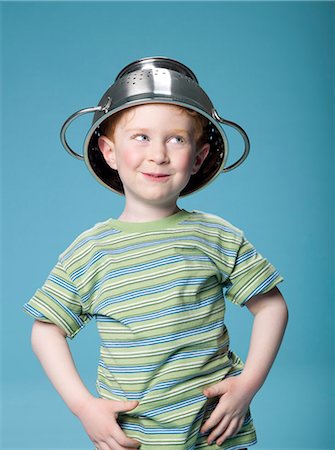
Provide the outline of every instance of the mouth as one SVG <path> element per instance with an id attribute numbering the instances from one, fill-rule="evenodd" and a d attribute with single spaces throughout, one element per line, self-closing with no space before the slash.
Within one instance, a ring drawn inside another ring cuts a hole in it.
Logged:
<path id="1" fill-rule="evenodd" d="M 157 181 L 162 181 L 167 180 L 170 176 L 170 174 L 158 173 L 148 173 L 142 172 L 142 175 L 146 178 L 150 180 Z"/>

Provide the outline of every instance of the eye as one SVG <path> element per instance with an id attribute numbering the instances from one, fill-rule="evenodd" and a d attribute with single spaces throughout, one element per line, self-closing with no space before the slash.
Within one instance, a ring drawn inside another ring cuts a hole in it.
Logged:
<path id="1" fill-rule="evenodd" d="M 174 136 L 170 138 L 170 142 L 174 144 L 183 144 L 187 141 L 186 140 L 183 136 Z"/>
<path id="2" fill-rule="evenodd" d="M 144 134 L 137 134 L 132 137 L 132 138 L 137 141 L 142 142 L 146 142 L 150 140 L 148 136 Z"/>

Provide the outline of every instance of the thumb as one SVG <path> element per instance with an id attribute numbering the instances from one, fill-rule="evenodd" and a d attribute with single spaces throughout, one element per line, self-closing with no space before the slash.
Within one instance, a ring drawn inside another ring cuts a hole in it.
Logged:
<path id="1" fill-rule="evenodd" d="M 226 391 L 226 389 L 224 383 L 222 381 L 209 387 L 204 389 L 203 393 L 206 397 L 211 398 L 223 395 Z"/>
<path id="2" fill-rule="evenodd" d="M 138 406 L 139 402 L 137 401 L 120 401 L 116 402 L 118 403 L 115 409 L 116 412 L 123 412 L 130 411 L 134 409 Z"/>

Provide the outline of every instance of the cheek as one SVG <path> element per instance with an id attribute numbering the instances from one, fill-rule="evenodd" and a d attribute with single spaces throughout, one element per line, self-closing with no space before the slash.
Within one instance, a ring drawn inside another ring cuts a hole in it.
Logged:
<path id="1" fill-rule="evenodd" d="M 186 153 L 184 154 L 179 156 L 178 165 L 179 170 L 183 171 L 185 173 L 191 173 L 192 170 L 194 165 L 195 159 L 194 155 L 192 154 Z"/>
<path id="2" fill-rule="evenodd" d="M 127 151 L 120 152 L 120 153 L 117 157 L 117 163 L 119 168 L 123 167 L 124 168 L 133 168 L 137 166 L 140 162 L 140 155 L 135 151 L 131 150 L 127 150 Z"/>

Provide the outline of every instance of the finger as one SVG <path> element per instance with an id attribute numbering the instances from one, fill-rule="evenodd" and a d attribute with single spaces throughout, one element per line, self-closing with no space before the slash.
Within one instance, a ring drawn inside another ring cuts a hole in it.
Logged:
<path id="1" fill-rule="evenodd" d="M 137 401 L 118 401 L 116 402 L 115 403 L 115 407 L 113 406 L 114 411 L 118 413 L 119 412 L 123 412 L 130 411 L 134 409 L 138 406 L 139 402 Z"/>
<path id="2" fill-rule="evenodd" d="M 210 443 L 214 442 L 217 438 L 221 437 L 229 426 L 230 424 L 231 418 L 227 417 L 225 417 L 212 429 L 207 439 L 208 443 Z"/>
<path id="3" fill-rule="evenodd" d="M 216 439 L 216 443 L 219 445 L 221 445 L 225 440 L 234 436 L 238 433 L 239 429 L 239 420 L 235 419 L 233 419 L 230 423 L 229 425 L 224 432 Z"/>
<path id="4" fill-rule="evenodd" d="M 125 448 L 123 447 L 122 447 L 118 444 L 111 438 L 106 442 L 102 442 L 99 446 L 98 449 L 101 450 L 120 450 Z"/>
<path id="5" fill-rule="evenodd" d="M 118 442 L 113 438 L 115 437 L 110 437 L 106 443 L 108 446 L 108 450 L 132 450 L 135 448 L 139 448 L 139 443 L 136 444 L 136 446 L 132 445 L 124 445 Z"/>
<path id="6" fill-rule="evenodd" d="M 138 448 L 140 445 L 140 443 L 134 439 L 133 438 L 129 438 L 123 431 L 120 426 L 116 423 L 113 430 L 113 434 L 112 439 L 118 443 L 121 447 L 130 448 Z"/>
<path id="7" fill-rule="evenodd" d="M 205 388 L 203 392 L 206 397 L 210 398 L 220 396 L 225 393 L 226 393 L 226 389 L 223 382 L 221 382 L 206 388 Z"/>
<path id="8" fill-rule="evenodd" d="M 111 446 L 110 448 L 109 445 L 103 442 L 102 442 L 98 444 L 95 444 L 95 449 L 93 450 L 111 450 Z"/>
<path id="9" fill-rule="evenodd" d="M 219 403 L 201 428 L 201 433 L 205 433 L 217 425 L 224 418 L 225 414 L 225 412 L 221 410 L 219 410 Z"/>
<path id="10" fill-rule="evenodd" d="M 239 421 L 238 426 L 238 431 L 236 432 L 240 431 L 240 430 L 242 427 L 244 423 L 245 417 L 244 415 Z"/>

